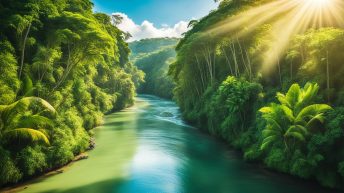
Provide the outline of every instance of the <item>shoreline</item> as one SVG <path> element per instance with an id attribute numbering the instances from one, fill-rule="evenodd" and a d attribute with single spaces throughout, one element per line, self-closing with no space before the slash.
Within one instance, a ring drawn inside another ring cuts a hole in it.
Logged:
<path id="1" fill-rule="evenodd" d="M 22 182 L 17 183 L 13 185 L 1 188 L 0 189 L 0 193 L 15 193 L 28 188 L 29 186 L 29 184 L 31 184 L 38 180 L 43 178 L 47 178 L 64 173 L 66 171 L 71 167 L 72 167 L 74 163 L 87 159 L 88 159 L 88 152 L 92 150 L 91 148 L 91 150 L 81 153 L 80 154 L 75 156 L 71 161 L 64 165 L 55 169 L 53 169 L 49 171 L 44 172 L 40 175 L 33 177 Z"/>
<path id="2" fill-rule="evenodd" d="M 71 167 L 72 167 L 75 162 L 81 161 L 85 159 L 88 159 L 88 152 L 89 152 L 96 148 L 96 144 L 95 139 L 96 138 L 92 137 L 90 139 L 90 146 L 86 151 L 81 153 L 77 155 L 70 161 L 64 165 L 59 167 L 54 168 L 43 172 L 21 182 L 15 183 L 15 184 L 3 187 L 0 187 L 0 193 L 15 193 L 23 190 L 28 188 L 30 183 L 31 184 L 37 180 L 44 178 L 47 178 L 52 176 L 61 174 L 63 173 Z M 123 110 L 131 107 L 135 105 L 135 101 L 134 103 L 124 108 L 119 110 L 115 110 L 115 111 L 108 114 L 104 114 L 102 123 L 99 125 L 93 128 L 94 129 L 98 128 L 98 127 L 103 125 L 103 123 L 105 116 L 111 114 L 122 111 Z M 135 98 L 137 97 L 136 95 Z"/>

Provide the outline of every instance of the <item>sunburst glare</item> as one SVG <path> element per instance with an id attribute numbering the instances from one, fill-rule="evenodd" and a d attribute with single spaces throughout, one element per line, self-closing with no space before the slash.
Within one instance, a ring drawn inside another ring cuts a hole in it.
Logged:
<path id="1" fill-rule="evenodd" d="M 280 0 L 264 4 L 260 6 L 248 9 L 240 14 L 232 16 L 221 22 L 216 24 L 204 34 L 222 35 L 227 34 L 232 34 L 234 38 L 239 38 L 255 30 L 260 26 L 264 24 L 269 24 L 273 27 L 270 32 L 271 37 L 273 37 L 273 41 L 269 42 L 268 49 L 262 55 L 264 63 L 262 71 L 267 73 L 275 63 L 276 64 L 280 57 L 285 51 L 292 37 L 305 31 L 310 28 L 333 27 L 344 27 L 344 4 L 342 0 Z"/>

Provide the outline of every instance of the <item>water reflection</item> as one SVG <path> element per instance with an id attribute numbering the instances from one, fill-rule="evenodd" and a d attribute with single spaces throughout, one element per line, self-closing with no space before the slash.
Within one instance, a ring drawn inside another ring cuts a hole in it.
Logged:
<path id="1" fill-rule="evenodd" d="M 26 187 L 29 187 L 22 191 L 30 193 L 49 192 L 74 193 L 76 192 L 85 193 L 111 192 L 114 189 L 118 187 L 118 185 L 127 179 L 129 175 L 130 162 L 135 154 L 137 146 L 137 135 L 136 131 L 137 125 L 137 117 L 135 111 L 131 109 L 128 109 L 119 113 L 107 116 L 104 125 L 95 129 L 96 144 L 96 149 L 90 152 L 88 160 L 84 160 L 74 163 L 71 167 L 65 168 L 63 173 L 46 178 L 39 178 Z"/>
<path id="2" fill-rule="evenodd" d="M 76 164 L 64 173 L 50 178 L 46 178 L 29 186 L 25 192 L 93 192 L 98 193 L 102 192 L 125 193 L 235 193 L 322 193 L 335 192 L 321 188 L 317 185 L 265 170 L 257 166 L 243 162 L 238 154 L 231 150 L 224 144 L 188 125 L 182 121 L 177 106 L 172 102 L 160 99 L 156 97 L 144 95 L 137 98 L 137 102 L 135 106 L 124 111 L 107 116 L 104 125 L 96 130 L 97 148 L 90 153 L 90 158 Z"/>

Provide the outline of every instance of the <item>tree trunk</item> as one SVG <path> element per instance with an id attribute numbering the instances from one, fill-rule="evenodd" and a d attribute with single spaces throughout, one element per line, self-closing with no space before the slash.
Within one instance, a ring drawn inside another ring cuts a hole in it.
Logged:
<path id="1" fill-rule="evenodd" d="M 23 42 L 21 53 L 21 60 L 20 65 L 19 76 L 19 80 L 21 77 L 24 63 L 25 51 L 26 44 L 29 32 L 30 32 L 31 26 L 31 21 L 26 32 Z"/>
<path id="2" fill-rule="evenodd" d="M 293 79 L 293 60 L 291 60 L 290 67 L 290 76 L 292 82 Z"/>
<path id="3" fill-rule="evenodd" d="M 327 100 L 329 104 L 330 101 L 330 75 L 329 60 L 329 53 L 327 49 L 327 54 L 326 59 L 327 63 L 326 66 L 327 86 Z"/>
<path id="4" fill-rule="evenodd" d="M 281 70 L 279 57 L 277 55 L 277 64 L 278 68 L 279 78 L 281 89 L 282 87 L 282 81 Z"/>
<path id="5" fill-rule="evenodd" d="M 238 77 L 240 73 L 239 71 L 237 59 L 236 54 L 235 47 L 233 43 L 232 43 L 230 47 L 231 49 L 232 55 L 234 60 L 235 68 L 235 76 Z"/>
<path id="6" fill-rule="evenodd" d="M 249 76 L 251 82 L 252 80 L 252 70 L 251 61 L 248 53 L 246 49 L 245 48 L 245 52 L 247 59 L 249 71 Z"/>
<path id="7" fill-rule="evenodd" d="M 202 86 L 202 91 L 205 90 L 205 81 L 203 77 L 203 73 L 204 75 L 202 68 L 201 70 L 201 66 L 198 58 L 196 54 L 195 55 L 195 56 L 197 64 L 198 70 L 199 68 L 200 75 Z"/>
<path id="8" fill-rule="evenodd" d="M 244 58 L 243 51 L 241 46 L 241 42 L 240 44 L 238 37 L 237 39 L 237 43 L 239 47 L 240 53 L 242 60 L 242 62 L 247 73 L 249 71 L 248 66 L 247 68 L 246 62 Z"/>
<path id="9" fill-rule="evenodd" d="M 231 64 L 230 65 L 230 61 L 228 57 L 224 48 L 224 47 L 221 46 L 222 50 L 222 51 L 224 54 L 226 60 L 229 67 L 230 73 L 232 75 L 234 75 Z"/>

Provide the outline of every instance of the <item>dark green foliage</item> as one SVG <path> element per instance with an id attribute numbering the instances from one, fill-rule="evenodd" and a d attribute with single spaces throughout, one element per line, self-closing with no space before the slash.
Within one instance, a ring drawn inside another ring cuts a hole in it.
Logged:
<path id="1" fill-rule="evenodd" d="M 340 105 L 344 104 L 342 91 L 344 82 L 342 77 L 344 70 L 342 63 L 344 56 L 338 51 L 344 49 L 344 32 L 342 29 L 330 28 L 323 28 L 318 30 L 310 30 L 305 34 L 297 36 L 294 41 L 289 52 L 288 59 L 301 62 L 302 66 L 296 75 L 299 80 L 303 82 L 307 80 L 313 80 L 319 83 L 320 87 L 325 89 L 323 93 L 322 93 L 329 103 L 330 102 Z"/>
<path id="2" fill-rule="evenodd" d="M 246 29 L 245 23 L 237 29 L 233 29 L 227 33 L 221 33 L 221 27 L 226 28 L 237 14 L 272 1 L 273 0 L 256 0 L 220 1 L 219 8 L 198 21 L 194 21 L 190 23 L 192 27 L 180 41 L 176 48 L 177 52 L 176 61 L 170 65 L 169 73 L 176 83 L 174 95 L 185 119 L 191 123 L 225 139 L 233 146 L 243 151 L 245 159 L 252 161 L 260 161 L 270 168 L 308 179 L 315 179 L 325 186 L 343 188 L 344 177 L 343 150 L 344 145 L 343 94 L 343 60 L 344 30 L 340 28 L 325 28 L 309 29 L 291 38 L 284 53 L 279 55 L 274 65 L 268 66 L 268 72 L 263 70 L 265 63 L 265 52 L 270 43 L 276 39 L 270 34 L 275 18 L 258 25 L 242 34 L 241 30 Z M 214 28 L 220 32 L 212 31 Z"/>
<path id="3" fill-rule="evenodd" d="M 5 184 L 8 183 L 13 183 L 17 182 L 21 179 L 23 174 L 21 172 L 17 167 L 14 162 L 11 158 L 10 156 L 10 152 L 0 147 L 0 186 Z"/>
<path id="4" fill-rule="evenodd" d="M 251 83 L 247 81 L 243 80 L 239 80 L 232 76 L 229 76 L 219 87 L 212 97 L 208 111 L 209 113 L 210 123 L 214 124 L 208 126 L 214 129 L 220 129 L 218 133 L 229 141 L 233 141 L 246 131 L 251 126 L 255 116 L 255 104 L 258 99 L 260 93 L 262 89 L 260 85 L 255 83 Z"/>
<path id="5" fill-rule="evenodd" d="M 42 149 L 38 146 L 31 147 L 29 146 L 20 151 L 18 154 L 18 158 L 17 163 L 18 161 L 18 167 L 21 168 L 22 173 L 23 171 L 24 176 L 30 176 L 36 173 L 37 172 L 42 172 L 47 166 L 45 155 L 41 150 Z"/>

